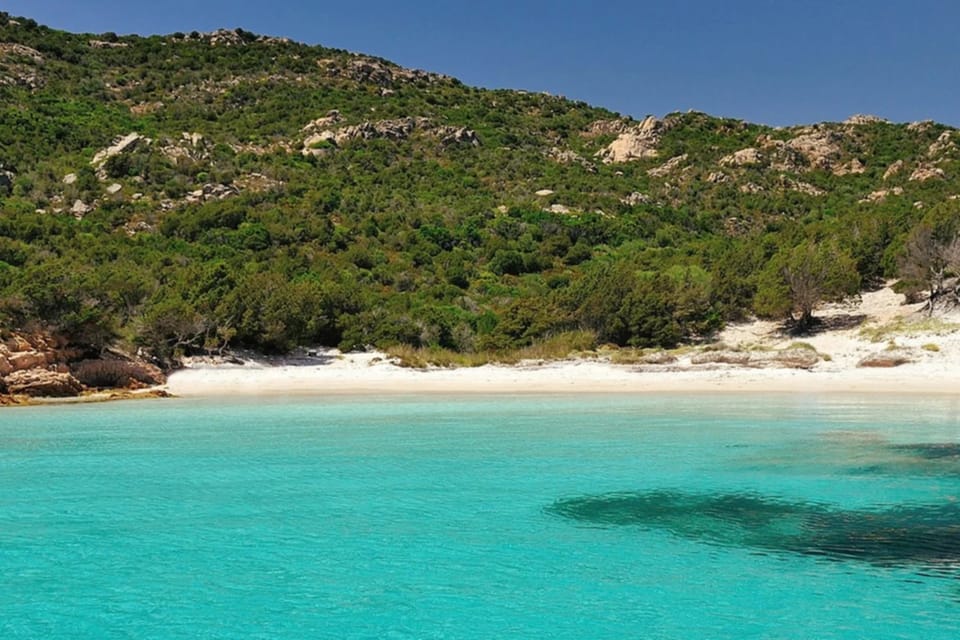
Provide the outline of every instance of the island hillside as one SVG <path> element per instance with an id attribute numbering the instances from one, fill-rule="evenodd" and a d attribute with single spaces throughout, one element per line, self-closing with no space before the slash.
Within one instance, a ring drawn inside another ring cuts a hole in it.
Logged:
<path id="1" fill-rule="evenodd" d="M 222 354 L 237 348 L 280 354 L 304 344 L 354 349 L 402 347 L 461 353 L 506 353 L 548 341 L 558 352 L 604 345 L 663 347 L 707 339 L 730 321 L 755 316 L 782 321 L 800 334 L 817 327 L 817 304 L 855 295 L 894 278 L 912 301 L 927 300 L 931 310 L 956 299 L 951 280 L 960 264 L 960 137 L 954 128 L 932 122 L 892 123 L 873 116 L 779 128 L 692 112 L 633 118 L 546 93 L 475 88 L 443 75 L 403 68 L 378 58 L 235 30 L 148 37 L 67 33 L 0 12 L 0 392 L 69 396 L 86 388 L 155 384 L 183 355 Z"/>

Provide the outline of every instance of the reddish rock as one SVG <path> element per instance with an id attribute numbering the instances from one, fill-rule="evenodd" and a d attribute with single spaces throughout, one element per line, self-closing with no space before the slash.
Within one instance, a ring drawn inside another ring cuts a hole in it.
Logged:
<path id="1" fill-rule="evenodd" d="M 10 364 L 15 371 L 25 370 L 35 368 L 43 368 L 49 363 L 45 354 L 32 351 L 22 351 L 12 354 L 8 359 Z"/>
<path id="2" fill-rule="evenodd" d="M 5 377 L 5 381 L 8 393 L 19 394 L 35 397 L 69 397 L 79 395 L 84 388 L 79 381 L 70 374 L 54 372 L 41 369 L 19 370 Z"/>
<path id="3" fill-rule="evenodd" d="M 148 386 L 163 384 L 166 380 L 164 375 L 159 368 L 151 364 L 133 360 L 111 359 L 85 360 L 71 365 L 70 369 L 72 374 L 86 386 L 101 388 L 141 388 Z"/>

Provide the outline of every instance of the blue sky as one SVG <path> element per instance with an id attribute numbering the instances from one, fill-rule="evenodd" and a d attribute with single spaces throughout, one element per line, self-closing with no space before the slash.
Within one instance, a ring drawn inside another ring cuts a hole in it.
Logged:
<path id="1" fill-rule="evenodd" d="M 930 119 L 960 126 L 960 4 L 951 0 L 689 0 L 579 2 L 530 0 L 471 2 L 426 0 L 421 2 L 282 0 L 252 2 L 209 0 L 1 0 L 0 8 L 12 14 L 29 16 L 46 25 L 73 31 L 153 34 L 232 27 L 381 56 L 401 64 L 450 74 L 472 85 L 548 91 L 636 116 L 691 109 L 770 124 L 781 125 L 843 119 L 852 113 L 872 113 L 898 121 Z"/>

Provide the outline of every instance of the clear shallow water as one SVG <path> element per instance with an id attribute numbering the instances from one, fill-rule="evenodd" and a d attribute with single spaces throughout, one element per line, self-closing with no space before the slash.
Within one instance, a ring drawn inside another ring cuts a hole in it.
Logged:
<path id="1" fill-rule="evenodd" d="M 7 638 L 790 638 L 960 638 L 960 552 L 950 544 L 954 502 L 960 495 L 960 451 L 945 445 L 960 443 L 960 401 L 950 399 L 720 396 L 704 398 L 594 396 L 554 397 L 390 399 L 335 398 L 232 402 L 164 401 L 0 411 L 0 637 Z M 881 532 L 907 532 L 871 543 L 885 553 L 835 553 L 816 537 L 824 531 L 859 531 L 874 518 Z"/>

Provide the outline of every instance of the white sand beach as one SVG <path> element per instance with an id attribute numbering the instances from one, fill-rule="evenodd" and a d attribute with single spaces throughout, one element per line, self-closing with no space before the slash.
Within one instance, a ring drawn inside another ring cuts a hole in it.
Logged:
<path id="1" fill-rule="evenodd" d="M 950 394 L 960 392 L 960 313 L 936 314 L 930 319 L 917 305 L 903 305 L 903 297 L 888 288 L 868 293 L 850 304 L 825 306 L 816 313 L 830 328 L 803 338 L 783 334 L 776 322 L 758 321 L 728 327 L 711 346 L 675 351 L 667 364 L 614 364 L 606 351 L 593 358 L 449 369 L 445 368 L 415 369 L 401 367 L 381 353 L 340 353 L 335 350 L 318 351 L 309 356 L 273 360 L 254 357 L 233 364 L 200 358 L 188 361 L 185 368 L 171 375 L 165 390 L 178 397 L 237 395 L 325 394 L 532 393 L 628 393 L 759 392 L 782 393 L 927 393 Z M 809 368 L 793 368 L 770 358 L 770 354 L 799 349 L 815 349 L 821 358 Z M 898 366 L 859 366 L 870 357 L 906 361 Z M 729 358 L 704 356 L 704 354 L 735 354 Z"/>

